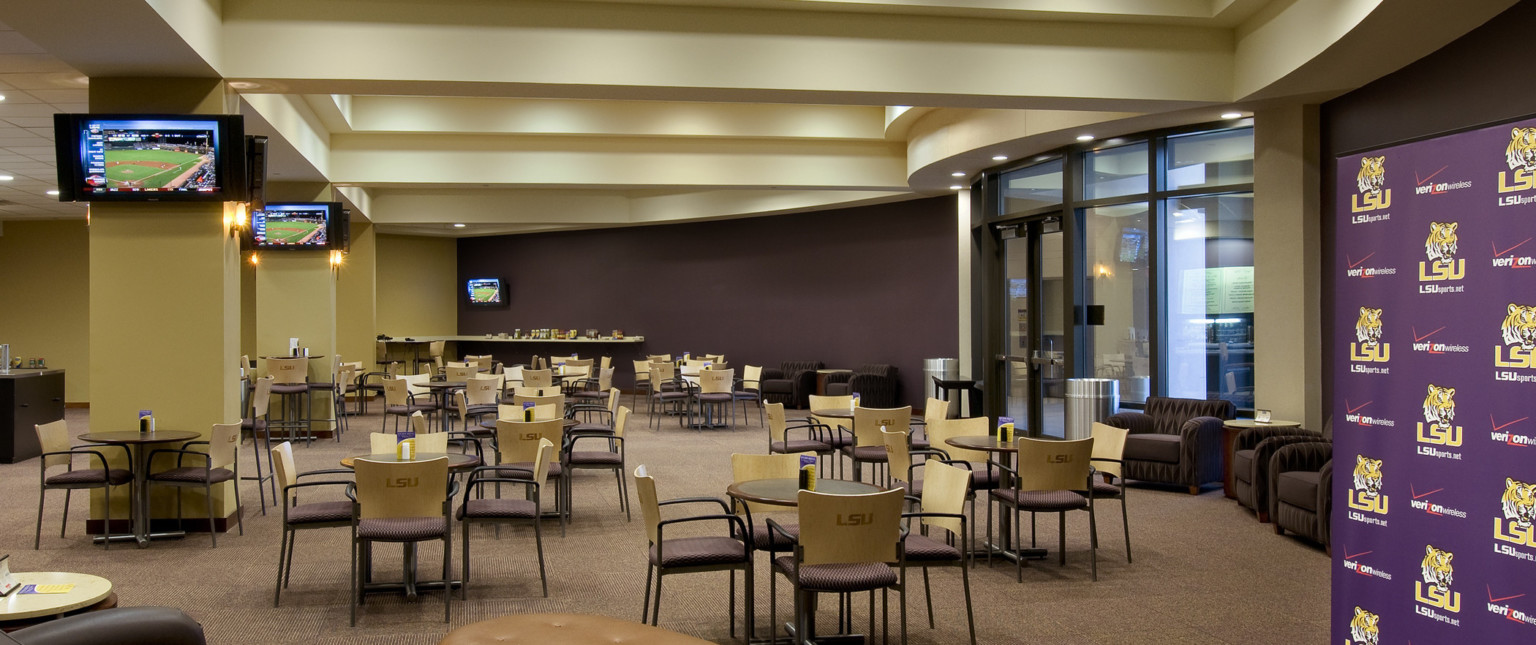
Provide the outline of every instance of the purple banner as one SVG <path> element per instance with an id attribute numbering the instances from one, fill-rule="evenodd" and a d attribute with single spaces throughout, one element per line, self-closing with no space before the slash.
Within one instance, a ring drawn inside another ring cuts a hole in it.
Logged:
<path id="1" fill-rule="evenodd" d="M 1334 215 L 1339 276 L 1335 275 L 1334 460 L 1331 525 L 1333 643 L 1536 643 L 1536 298 L 1536 119 L 1448 135 L 1339 158 Z"/>

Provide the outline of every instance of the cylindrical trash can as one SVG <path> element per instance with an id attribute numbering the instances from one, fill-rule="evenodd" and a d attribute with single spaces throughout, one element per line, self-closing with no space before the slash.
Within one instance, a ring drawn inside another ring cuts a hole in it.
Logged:
<path id="1" fill-rule="evenodd" d="M 933 396 L 937 398 L 947 398 L 934 381 L 935 378 L 942 381 L 946 381 L 958 379 L 958 360 L 954 358 L 929 358 L 923 360 L 923 384 L 933 384 Z M 955 417 L 954 412 L 958 407 L 957 397 L 949 400 L 948 417 Z"/>
<path id="2" fill-rule="evenodd" d="M 1065 438 L 1069 440 L 1085 439 L 1091 436 L 1092 423 L 1101 421 L 1116 412 L 1119 403 L 1118 380 L 1097 378 L 1073 378 L 1066 381 L 1065 395 L 1066 399 L 1065 414 Z"/>

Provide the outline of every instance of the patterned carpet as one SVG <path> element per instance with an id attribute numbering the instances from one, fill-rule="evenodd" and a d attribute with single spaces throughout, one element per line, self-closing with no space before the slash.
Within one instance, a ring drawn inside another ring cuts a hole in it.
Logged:
<path id="1" fill-rule="evenodd" d="M 80 571 L 112 579 L 123 606 L 162 605 L 181 608 L 203 624 L 211 643 L 435 643 L 452 627 L 511 613 L 540 612 L 590 613 L 638 621 L 645 578 L 645 535 L 637 507 L 633 523 L 625 523 L 613 475 L 603 471 L 577 471 L 574 486 L 574 521 L 563 539 L 555 522 L 544 525 L 551 597 L 541 597 L 531 528 L 472 529 L 472 582 L 467 603 L 454 598 L 452 625 L 442 623 L 442 593 L 429 592 L 413 603 L 395 595 L 372 595 L 359 610 L 359 626 L 348 628 L 348 529 L 301 532 L 292 579 L 279 608 L 272 608 L 281 512 L 260 513 L 254 482 L 243 482 L 246 534 L 226 533 L 212 550 L 205 534 L 154 543 L 147 549 L 93 547 L 84 533 L 85 506 L 77 496 L 66 537 L 57 535 L 63 493 L 50 492 L 41 551 L 30 550 L 36 515 L 38 461 L 34 461 L 0 466 L 0 484 L 13 501 L 0 508 L 0 553 L 10 553 L 12 569 Z M 978 643 L 1322 643 L 1328 639 L 1329 558 L 1318 548 L 1274 533 L 1215 489 L 1198 496 L 1163 489 L 1132 487 L 1129 509 L 1135 564 L 1126 563 L 1119 508 L 1113 501 L 1100 506 L 1099 582 L 1090 582 L 1086 513 L 1069 516 L 1066 567 L 1051 559 L 1026 565 L 1019 585 L 1010 562 L 971 571 Z M 727 430 L 688 431 L 668 417 L 653 431 L 643 410 L 629 425 L 628 470 L 645 463 L 656 478 L 660 497 L 722 496 L 730 479 L 729 454 L 766 451 L 766 432 L 756 421 Z M 726 573 L 668 576 L 659 625 L 719 643 L 734 642 L 727 633 Z M 931 576 L 936 629 L 928 629 L 919 579 L 908 606 L 911 643 L 966 643 L 964 602 L 958 569 L 940 569 Z M 367 452 L 368 434 L 381 426 L 376 414 L 353 418 L 341 444 L 329 440 L 294 448 L 299 471 L 335 467 L 340 457 Z M 375 550 L 376 579 L 399 579 L 401 550 L 382 545 Z M 756 587 L 760 635 L 767 634 L 768 570 L 760 556 Z M 439 547 L 423 545 L 419 570 L 427 578 L 442 566 Z M 1039 543 L 1053 549 L 1058 537 L 1054 516 L 1039 520 Z M 73 433 L 86 432 L 89 412 L 71 409 L 67 417 Z M 779 614 L 781 622 L 793 611 L 784 585 L 780 583 Z M 835 625 L 835 602 L 822 602 L 822 626 Z M 854 626 L 868 625 L 863 597 L 854 603 Z M 892 639 L 898 639 L 898 595 L 891 595 Z M 251 470 L 249 445 L 240 453 L 243 472 Z M 459 538 L 455 535 L 454 567 L 460 567 Z"/>

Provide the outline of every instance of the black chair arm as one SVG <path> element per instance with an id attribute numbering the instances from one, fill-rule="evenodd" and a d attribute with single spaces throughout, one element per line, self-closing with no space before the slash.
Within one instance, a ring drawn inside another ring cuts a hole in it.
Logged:
<path id="1" fill-rule="evenodd" d="M 82 455 L 95 456 L 101 463 L 102 470 L 110 470 L 105 454 L 98 450 L 79 447 L 64 451 L 44 452 L 38 456 L 43 459 L 39 462 L 43 465 L 43 470 L 46 470 L 46 457 L 50 456 L 65 455 Z M 70 470 L 73 470 L 71 463 Z"/>
<path id="2" fill-rule="evenodd" d="M 657 506 L 662 506 L 678 504 L 705 503 L 714 503 L 719 505 L 723 511 L 730 513 L 730 506 L 723 500 L 719 498 L 707 497 L 688 497 L 686 498 L 677 498 L 659 502 Z"/>

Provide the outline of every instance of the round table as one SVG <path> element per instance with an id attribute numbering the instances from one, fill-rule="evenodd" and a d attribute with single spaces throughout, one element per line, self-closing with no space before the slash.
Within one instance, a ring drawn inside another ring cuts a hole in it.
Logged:
<path id="1" fill-rule="evenodd" d="M 949 437 L 945 443 L 958 448 L 1004 454 L 1012 454 L 1017 452 L 1017 442 L 1000 442 L 995 434 L 975 435 Z"/>
<path id="2" fill-rule="evenodd" d="M 64 572 L 24 572 L 12 574 L 21 585 L 35 584 L 40 585 L 73 584 L 75 588 L 64 594 L 23 594 L 18 590 L 0 600 L 0 623 L 6 623 L 7 631 L 27 625 L 9 623 L 53 616 L 84 609 L 106 609 L 116 606 L 116 596 L 112 591 L 112 583 L 104 578 L 88 574 Z"/>
<path id="3" fill-rule="evenodd" d="M 497 430 L 496 419 L 492 419 L 490 420 L 482 420 L 479 425 L 484 428 L 492 430 Z M 567 418 L 563 420 L 563 428 L 568 431 L 572 428 L 580 424 L 574 419 Z M 515 420 L 510 420 L 514 422 L 519 422 Z"/>
<path id="4" fill-rule="evenodd" d="M 414 458 L 407 460 L 400 460 L 395 452 L 387 453 L 360 455 L 346 457 L 340 460 L 342 467 L 353 468 L 355 459 L 364 459 L 369 461 L 391 463 L 414 462 L 427 461 L 447 456 L 449 462 L 448 466 L 451 471 L 459 471 L 472 469 L 481 465 L 481 457 L 460 453 L 418 453 Z"/>
<path id="5" fill-rule="evenodd" d="M 472 623 L 449 632 L 437 645 L 541 645 L 547 643 L 557 643 L 569 645 L 618 645 L 631 643 L 653 645 L 706 645 L 710 642 L 661 628 L 605 616 L 572 614 L 516 614 Z"/>
<path id="6" fill-rule="evenodd" d="M 1232 465 L 1235 439 L 1237 434 L 1246 429 L 1266 427 L 1273 428 L 1300 428 L 1300 421 L 1280 420 L 1273 420 L 1266 422 L 1262 422 L 1252 419 L 1223 420 L 1222 446 L 1223 492 L 1225 497 L 1235 499 L 1236 497 L 1233 481 Z"/>
<path id="7" fill-rule="evenodd" d="M 969 435 L 946 438 L 945 444 L 958 448 L 988 452 L 1006 456 L 1011 463 L 1017 452 L 1017 442 L 1000 442 L 995 434 L 986 435 Z M 997 545 L 989 543 L 984 544 L 984 549 L 1011 558 L 1043 559 L 1047 553 L 1045 549 L 1014 549 L 1011 540 L 1012 536 L 1009 524 L 1012 519 L 1004 512 L 999 521 L 1002 537 L 1001 543 Z M 1005 488 L 1012 485 L 1008 483 L 1007 471 L 1003 471 L 1004 478 L 999 483 Z"/>
<path id="8" fill-rule="evenodd" d="M 733 483 L 727 487 L 727 494 L 733 498 L 748 502 L 791 507 L 798 505 L 799 482 L 797 478 L 770 478 Z M 842 480 L 817 478 L 814 492 L 835 495 L 856 495 L 883 492 L 887 488 L 861 482 Z"/>
<path id="9" fill-rule="evenodd" d="M 191 441 L 203 436 L 198 432 L 178 430 L 158 430 L 153 432 L 123 431 L 89 432 L 79 436 L 80 440 L 92 443 L 127 446 L 132 453 L 134 482 L 132 494 L 132 537 L 141 549 L 146 547 L 152 537 L 183 537 L 185 532 L 173 531 L 154 534 L 149 533 L 149 507 L 146 481 L 148 472 L 148 447 L 154 444 Z M 109 535 L 106 539 L 117 537 Z"/>
<path id="10" fill-rule="evenodd" d="M 466 388 L 467 383 L 463 381 L 429 381 L 414 384 L 428 389 L 439 409 L 444 411 L 449 409 L 447 394 L 450 390 Z M 445 432 L 448 428 L 447 413 L 443 412 L 440 416 L 440 424 Z"/>

